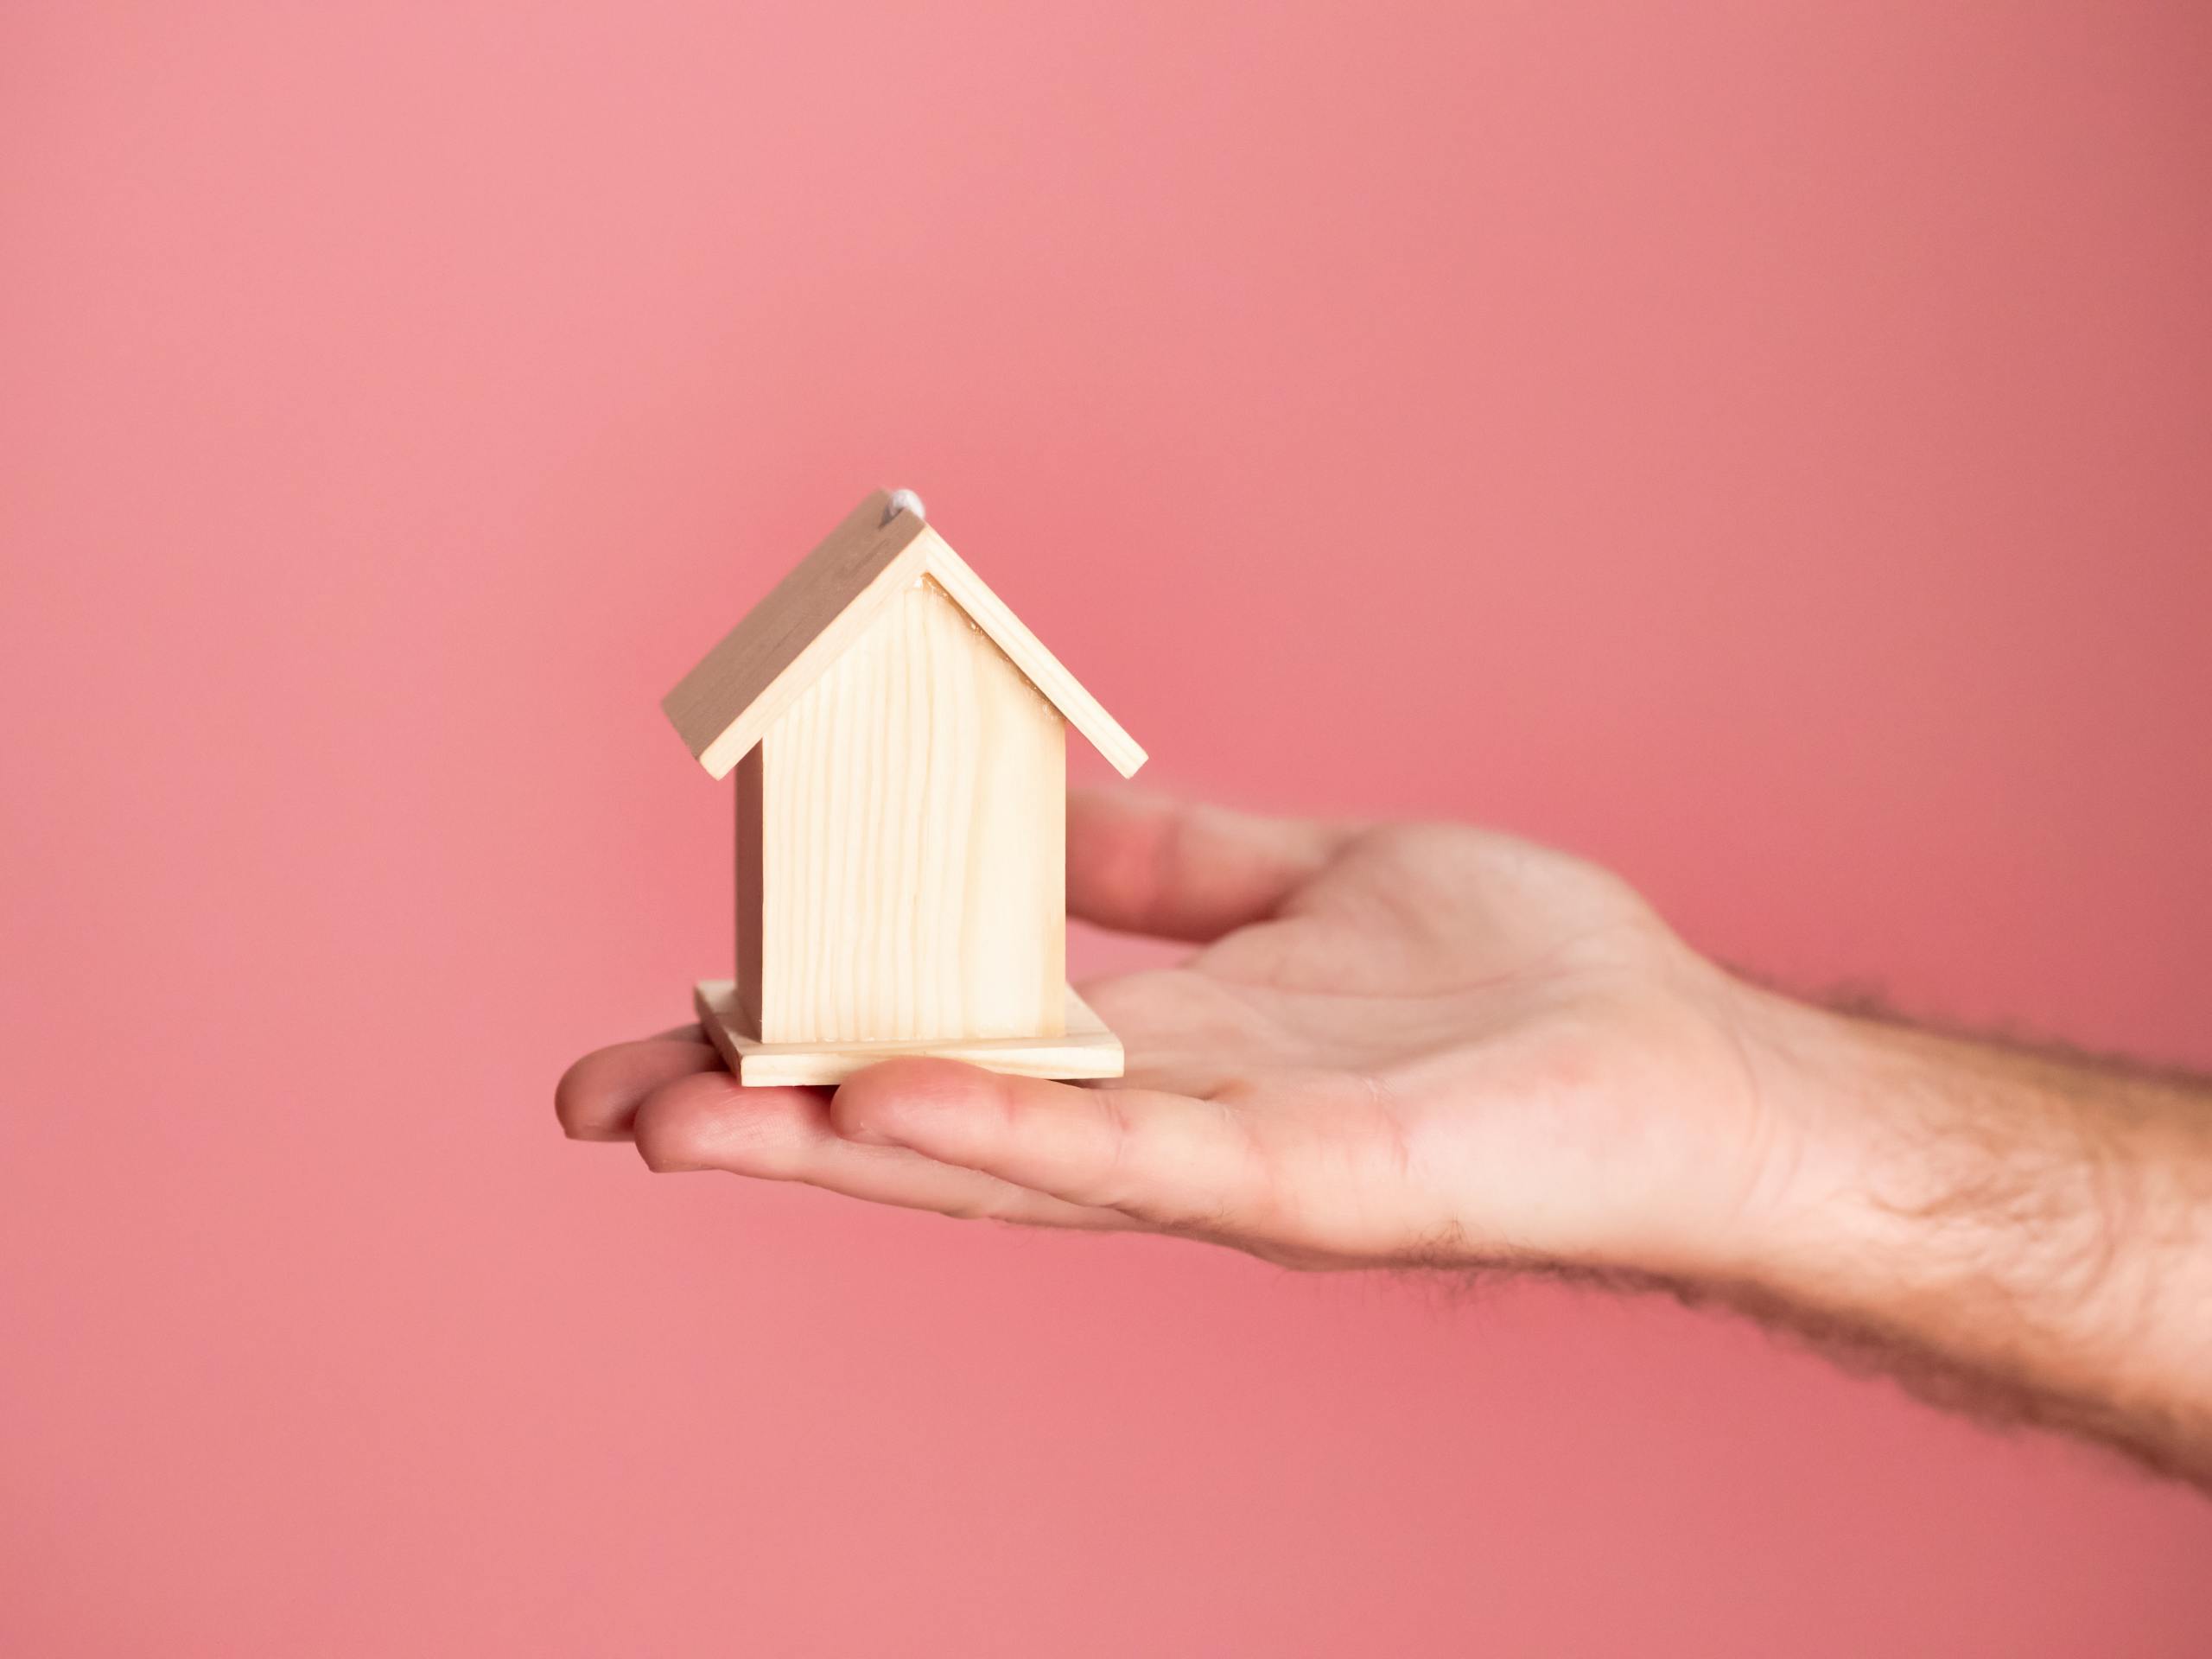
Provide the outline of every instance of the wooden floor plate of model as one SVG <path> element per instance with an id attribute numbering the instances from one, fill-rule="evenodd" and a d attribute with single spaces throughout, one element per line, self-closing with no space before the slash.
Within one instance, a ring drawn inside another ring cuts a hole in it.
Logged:
<path id="1" fill-rule="evenodd" d="M 1113 1078 L 1123 1075 L 1122 1045 L 1071 986 L 1065 991 L 1065 1031 L 1055 1036 L 875 1042 L 772 1044 L 760 1042 L 747 1028 L 734 980 L 701 981 L 695 988 L 695 1007 L 706 1033 L 741 1084 L 754 1086 L 835 1084 L 868 1065 L 895 1058 L 923 1056 L 956 1059 L 1017 1075 L 1063 1079 Z"/>

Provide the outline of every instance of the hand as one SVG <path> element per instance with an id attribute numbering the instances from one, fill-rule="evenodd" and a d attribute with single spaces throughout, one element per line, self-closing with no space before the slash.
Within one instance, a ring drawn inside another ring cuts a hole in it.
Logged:
<path id="1" fill-rule="evenodd" d="M 1000 1076 L 945 1060 L 893 1060 L 855 1077 L 836 1091 L 738 1088 L 694 1027 L 588 1055 L 562 1081 L 557 1108 L 569 1134 L 583 1139 L 633 1138 L 649 1166 L 796 1179 L 875 1201 L 1046 1225 L 1148 1230 L 1202 1237 L 1300 1267 L 1539 1262 L 1726 1274 L 1756 1248 L 1759 1207 L 1774 1201 L 1795 1162 L 1795 1137 L 1755 1090 L 1745 1046 L 1756 995 L 1693 953 L 1616 877 L 1569 856 L 1470 827 L 1295 823 L 1113 792 L 1070 800 L 1068 880 L 1070 912 L 1108 928 L 1201 944 L 1185 964 L 1096 982 L 1084 995 L 1127 1047 L 1128 1075 L 1115 1084 L 1080 1086 Z"/>
<path id="2" fill-rule="evenodd" d="M 1126 1045 L 1129 1075 L 1108 1086 L 1006 1077 L 944 1060 L 893 1060 L 856 1075 L 836 1091 L 737 1088 L 695 1027 L 587 1056 L 561 1082 L 556 1107 L 572 1136 L 632 1140 L 655 1170 L 722 1169 L 969 1217 L 1188 1235 L 1297 1267 L 1519 1264 L 1605 1270 L 1733 1304 L 1961 1404 L 2074 1429 L 2212 1485 L 2212 1088 L 2187 1077 L 1963 1039 L 1800 1005 L 1736 981 L 1690 950 L 1618 879 L 1571 857 L 1471 828 L 1280 821 L 1113 793 L 1070 800 L 1069 907 L 1104 927 L 1201 944 L 1183 965 L 1100 982 L 1086 995 Z"/>

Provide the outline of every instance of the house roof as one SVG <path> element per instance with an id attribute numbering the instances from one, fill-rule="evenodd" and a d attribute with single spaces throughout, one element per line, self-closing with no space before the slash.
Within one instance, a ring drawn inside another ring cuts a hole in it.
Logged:
<path id="1" fill-rule="evenodd" d="M 869 495 L 722 639 L 662 701 L 664 712 L 696 759 L 716 779 L 726 775 L 755 746 L 781 714 L 854 643 L 891 597 L 923 575 L 931 577 L 1051 703 L 1126 778 L 1147 758 L 1140 747 L 914 509 L 886 519 L 892 498 L 879 489 Z"/>

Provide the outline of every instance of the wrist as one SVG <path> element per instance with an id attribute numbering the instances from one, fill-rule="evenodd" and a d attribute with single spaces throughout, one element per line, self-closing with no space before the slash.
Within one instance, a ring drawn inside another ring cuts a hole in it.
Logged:
<path id="1" fill-rule="evenodd" d="M 2212 1370 L 2211 1118 L 2202 1096 L 2149 1077 L 1816 1007 L 1745 987 L 1740 1027 L 1748 1070 L 1790 1154 L 1748 1211 L 1737 1281 L 1758 1294 L 2066 1395 L 2133 1395 L 2188 1409 L 2193 1376 Z"/>
<path id="2" fill-rule="evenodd" d="M 2054 1287 L 2062 1280 L 2082 1290 L 2110 1231 L 2113 1198 L 2096 1179 L 2104 1161 L 2075 1122 L 1999 1052 L 1891 1022 L 1811 1006 L 1753 988 L 1743 1001 L 1741 1032 L 1751 1084 L 1789 1153 L 1747 1211 L 1747 1236 L 1757 1253 L 1740 1265 L 1765 1287 L 1847 1300 L 1970 1274 L 2031 1275 Z"/>
<path id="3" fill-rule="evenodd" d="M 1735 1024 L 1751 1088 L 1779 1150 L 1744 1210 L 1741 1257 L 1732 1264 L 1745 1280 L 1777 1294 L 1802 1291 L 1848 1296 L 1856 1281 L 1910 1249 L 1914 1226 L 1910 1218 L 1936 1204 L 1942 1182 L 1929 1166 L 1926 1137 L 1914 1134 L 1907 1099 L 1920 1093 L 1909 1052 L 1898 1049 L 1891 1033 L 1870 1022 L 1747 985 L 1739 987 Z"/>

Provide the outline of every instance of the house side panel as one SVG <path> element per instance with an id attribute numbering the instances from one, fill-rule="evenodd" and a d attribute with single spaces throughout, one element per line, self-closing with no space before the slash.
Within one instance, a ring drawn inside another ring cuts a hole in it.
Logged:
<path id="1" fill-rule="evenodd" d="M 764 760 L 761 747 L 755 747 L 734 768 L 735 865 L 734 868 L 735 979 L 741 1013 L 751 1033 L 757 1036 L 762 1030 L 764 849 Z"/>

